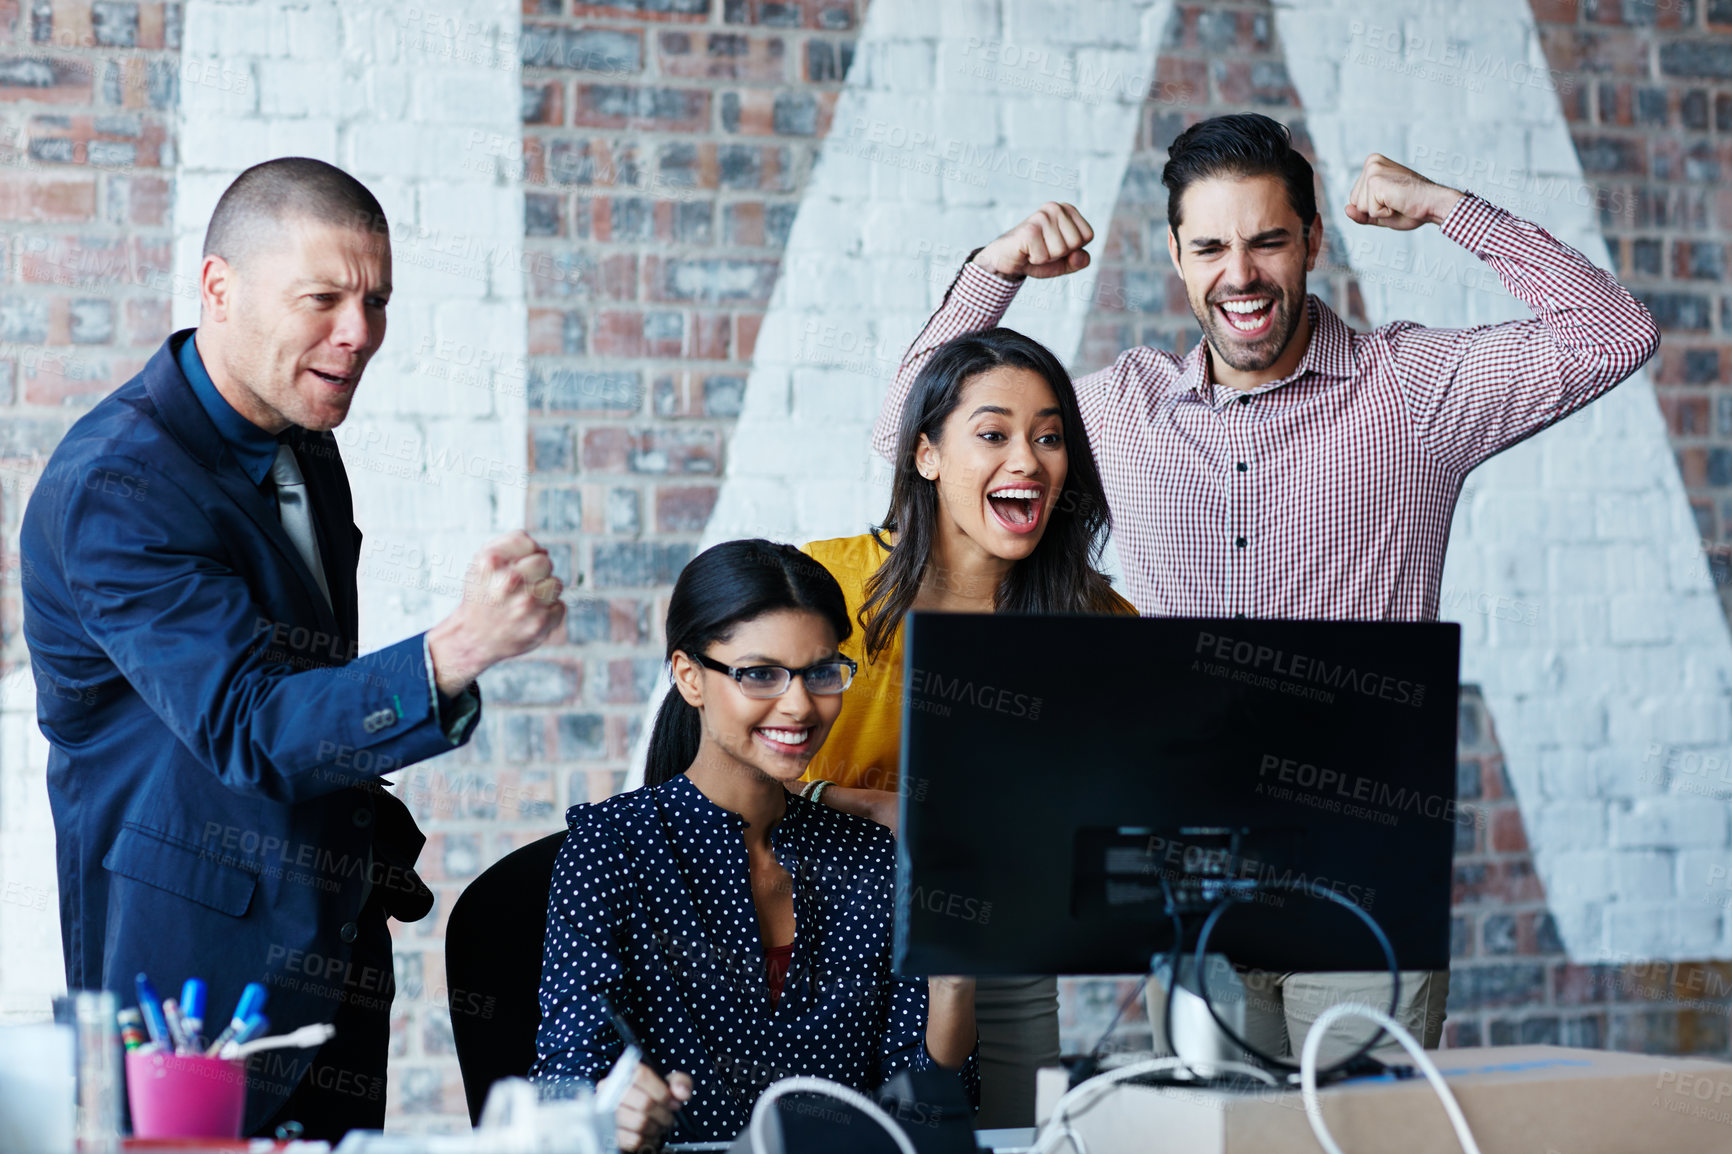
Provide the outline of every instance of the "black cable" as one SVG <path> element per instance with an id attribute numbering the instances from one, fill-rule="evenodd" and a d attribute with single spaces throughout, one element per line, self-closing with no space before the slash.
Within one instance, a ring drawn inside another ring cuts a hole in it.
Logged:
<path id="1" fill-rule="evenodd" d="M 1097 1063 L 1104 1055 L 1107 1042 L 1129 1005 L 1138 999 L 1145 988 L 1150 975 L 1146 972 L 1141 978 L 1133 991 L 1121 1001 L 1113 1017 L 1087 1056 L 1087 1062 Z"/>
<path id="2" fill-rule="evenodd" d="M 1177 911 L 1177 903 L 1167 879 L 1163 876 L 1161 883 L 1167 906 L 1167 910 L 1173 922 L 1174 939 L 1169 958 L 1169 975 L 1164 998 L 1163 1017 L 1163 1030 L 1166 1044 L 1175 1058 L 1179 1056 L 1172 1025 L 1175 993 L 1179 983 L 1179 973 L 1183 949 L 1183 925 Z"/>
<path id="3" fill-rule="evenodd" d="M 1269 1067 L 1297 1073 L 1300 1067 L 1255 1048 L 1227 1025 L 1215 1008 L 1208 990 L 1204 958 L 1207 941 L 1219 919 L 1232 902 L 1250 899 L 1236 895 L 1229 895 L 1219 900 L 1205 920 L 1197 941 L 1195 959 L 1199 995 L 1213 1020 L 1230 1041 Z M 1332 901 L 1346 908 L 1362 920 L 1371 930 L 1386 958 L 1392 979 L 1392 992 L 1388 1015 L 1393 1018 L 1399 1006 L 1400 992 L 1400 975 L 1397 960 L 1391 943 L 1379 924 L 1363 909 L 1334 891 L 1322 886 L 1288 882 L 1280 884 L 1259 883 L 1255 890 L 1284 890 Z M 1382 1039 L 1386 1031 L 1381 1026 L 1355 1053 L 1317 1072 L 1319 1083 L 1362 1058 Z"/>

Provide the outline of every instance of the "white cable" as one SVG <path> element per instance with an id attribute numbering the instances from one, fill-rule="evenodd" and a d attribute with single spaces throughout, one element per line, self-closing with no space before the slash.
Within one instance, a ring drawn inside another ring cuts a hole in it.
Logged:
<path id="1" fill-rule="evenodd" d="M 770 1154 L 765 1139 L 765 1128 L 778 1099 L 791 1093 L 811 1093 L 834 1098 L 860 1111 L 884 1128 L 896 1145 L 900 1154 L 917 1154 L 915 1147 L 901 1127 L 870 1098 L 851 1088 L 826 1079 L 810 1076 L 796 1076 L 780 1080 L 766 1089 L 755 1104 L 749 1126 L 753 1154 Z"/>
<path id="2" fill-rule="evenodd" d="M 302 1027 L 288 1034 L 267 1036 L 241 1044 L 232 1041 L 225 1044 L 217 1056 L 224 1060 L 242 1059 L 260 1051 L 283 1048 L 311 1048 L 320 1046 L 336 1035 L 336 1028 L 329 1023 L 317 1023 Z"/>
<path id="3" fill-rule="evenodd" d="M 1318 1062 L 1322 1040 L 1329 1027 L 1345 1017 L 1362 1017 L 1377 1023 L 1403 1046 L 1435 1090 L 1440 1100 L 1465 1154 L 1482 1154 L 1457 1101 L 1436 1066 L 1409 1032 L 1383 1011 L 1360 1004 L 1342 1003 L 1330 1007 L 1318 1016 L 1304 1042 L 1301 1058 L 1301 1089 L 1305 1111 L 1314 1134 L 1327 1154 L 1345 1154 L 1329 1133 L 1322 1116 L 1316 1082 Z"/>
<path id="4" fill-rule="evenodd" d="M 1206 1075 L 1222 1072 L 1240 1073 L 1257 1079 L 1271 1086 L 1280 1086 L 1279 1081 L 1268 1072 L 1258 1067 L 1234 1061 L 1200 1062 L 1189 1064 L 1176 1056 L 1141 1060 L 1101 1073 L 1068 1090 L 1055 1105 L 1051 1116 L 1036 1137 L 1033 1148 L 1042 1154 L 1054 1149 L 1060 1137 L 1069 1141 L 1078 1154 L 1086 1154 L 1086 1147 L 1069 1125 L 1069 1115 L 1087 1105 L 1120 1082 L 1147 1074 L 1173 1069 L 1186 1068 Z"/>

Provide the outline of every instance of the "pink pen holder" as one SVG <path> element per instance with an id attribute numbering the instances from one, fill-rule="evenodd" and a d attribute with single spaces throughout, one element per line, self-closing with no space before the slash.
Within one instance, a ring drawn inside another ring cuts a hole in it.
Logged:
<path id="1" fill-rule="evenodd" d="M 229 1139 L 240 1138 L 244 1115 L 246 1091 L 246 1063 L 189 1055 L 176 1055 L 160 1051 L 133 1050 L 125 1055 L 127 1088 L 134 1136 L 141 1138 L 210 1138 Z"/>

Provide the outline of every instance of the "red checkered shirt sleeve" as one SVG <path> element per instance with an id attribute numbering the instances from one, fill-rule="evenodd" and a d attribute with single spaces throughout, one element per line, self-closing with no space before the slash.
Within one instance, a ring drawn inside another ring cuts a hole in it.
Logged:
<path id="1" fill-rule="evenodd" d="M 1628 377 L 1655 353 L 1660 332 L 1645 307 L 1607 273 L 1539 227 L 1471 195 L 1460 201 L 1442 227 L 1443 233 L 1487 263 L 1509 291 L 1536 314 L 1535 319 L 1461 329 L 1433 329 L 1402 321 L 1379 330 L 1374 339 L 1392 354 L 1401 394 L 1423 444 L 1440 460 L 1462 472 L 1583 407 Z"/>
<path id="2" fill-rule="evenodd" d="M 1021 280 L 1002 277 L 967 261 L 948 290 L 944 300 L 910 347 L 884 400 L 872 436 L 873 449 L 886 458 L 892 458 L 899 433 L 902 411 L 912 386 L 921 369 L 936 349 L 954 337 L 995 327 L 1021 287 Z"/>

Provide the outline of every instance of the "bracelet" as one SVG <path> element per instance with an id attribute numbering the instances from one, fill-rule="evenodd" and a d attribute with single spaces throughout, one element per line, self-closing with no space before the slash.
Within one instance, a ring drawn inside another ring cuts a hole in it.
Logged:
<path id="1" fill-rule="evenodd" d="M 821 799 L 825 791 L 834 783 L 826 779 L 819 779 L 810 784 L 809 791 L 805 793 L 806 799 L 816 804 L 821 804 Z"/>

